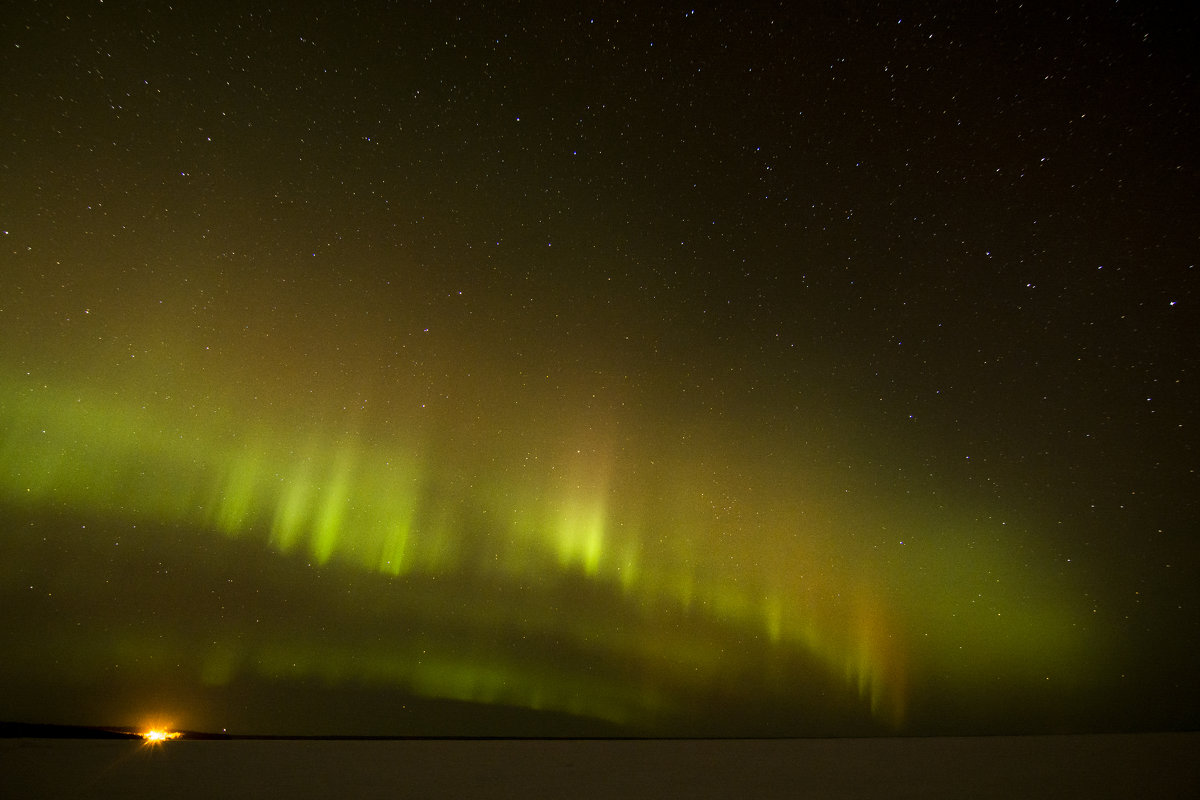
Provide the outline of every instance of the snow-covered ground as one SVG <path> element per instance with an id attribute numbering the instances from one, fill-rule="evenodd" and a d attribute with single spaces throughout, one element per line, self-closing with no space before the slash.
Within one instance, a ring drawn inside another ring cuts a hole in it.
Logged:
<path id="1" fill-rule="evenodd" d="M 125 741 L 14 739 L 0 741 L 0 797 L 151 798 L 275 797 L 650 798 L 806 797 L 821 798 L 1172 798 L 1195 797 L 1200 790 L 1200 733 L 1176 734 L 942 738 L 763 740 L 483 740 L 313 741 L 279 740 L 177 741 L 154 746 Z"/>

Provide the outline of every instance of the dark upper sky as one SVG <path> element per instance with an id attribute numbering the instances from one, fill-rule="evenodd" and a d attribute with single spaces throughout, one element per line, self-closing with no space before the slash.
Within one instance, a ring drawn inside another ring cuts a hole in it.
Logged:
<path id="1" fill-rule="evenodd" d="M 743 734 L 1195 728 L 1198 713 L 1197 436 L 1197 23 L 1132 3 L 923 5 L 909 17 L 869 3 L 563 8 L 559 5 L 130 3 L 20 3 L 0 26 L 0 598 L 1 718 L 96 724 L 168 724 L 272 733 L 504 733 L 606 731 Z"/>

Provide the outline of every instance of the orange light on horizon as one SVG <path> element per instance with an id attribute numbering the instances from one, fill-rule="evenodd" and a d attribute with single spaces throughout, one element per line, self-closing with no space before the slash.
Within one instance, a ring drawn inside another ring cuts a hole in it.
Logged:
<path id="1" fill-rule="evenodd" d="M 158 729 L 153 729 L 140 734 L 146 744 L 157 744 L 169 740 L 179 738 L 182 734 L 176 732 Z"/>

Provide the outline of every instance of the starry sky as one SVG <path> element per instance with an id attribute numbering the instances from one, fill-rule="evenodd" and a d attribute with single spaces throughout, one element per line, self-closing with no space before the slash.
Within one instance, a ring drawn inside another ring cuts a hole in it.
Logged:
<path id="1" fill-rule="evenodd" d="M 1197 20 L 1132 3 L 925 3 L 910 16 L 873 3 L 601 4 L 28 2 L 9 9 L 0 25 L 0 703 L 0 719 L 288 734 L 435 735 L 830 735 L 1194 729 L 1200 716 L 1198 361 Z"/>

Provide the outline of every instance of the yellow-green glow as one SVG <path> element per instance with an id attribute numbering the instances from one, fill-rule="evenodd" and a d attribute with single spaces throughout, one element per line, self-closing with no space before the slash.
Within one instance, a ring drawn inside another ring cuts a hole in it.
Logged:
<path id="1" fill-rule="evenodd" d="M 261 634 L 215 643 L 194 662 L 202 683 L 224 686 L 241 673 L 391 683 L 431 696 L 569 710 L 611 720 L 643 720 L 668 708 L 674 689 L 727 680 L 729 671 L 743 668 L 737 646 L 714 643 L 696 625 L 714 625 L 724 639 L 752 641 L 759 650 L 794 651 L 821 662 L 882 719 L 896 724 L 904 718 L 910 641 L 898 623 L 933 613 L 944 598 L 906 577 L 824 545 L 847 523 L 804 516 L 783 493 L 766 496 L 761 514 L 711 476 L 698 477 L 670 462 L 644 482 L 622 475 L 622 459 L 598 455 L 600 468 L 549 463 L 537 472 L 479 468 L 497 459 L 488 449 L 455 459 L 405 443 L 392 432 L 377 437 L 296 419 L 291 430 L 271 418 L 239 418 L 217 406 L 150 410 L 117 394 L 60 387 L 9 374 L 1 379 L 0 491 L 9 503 L 104 512 L 123 519 L 184 524 L 266 543 L 280 553 L 406 580 L 477 576 L 510 592 L 502 598 L 472 598 L 464 613 L 501 631 L 512 628 L 586 652 L 599 651 L 638 668 L 622 678 L 536 664 L 515 654 L 415 645 L 411 637 L 367 649 L 274 640 Z M 606 620 L 538 605 L 534 591 L 557 580 L 581 581 L 622 600 L 630 620 Z M 973 630 L 975 652 L 992 653 L 1036 636 L 1039 623 L 1010 604 L 1012 613 Z M 1067 661 L 1065 646 L 1043 636 L 1039 663 Z M 960 571 L 950 553 L 930 557 L 916 570 Z M 414 619 L 437 620 L 459 609 L 412 609 Z"/>
<path id="2" fill-rule="evenodd" d="M 578 507 L 571 503 L 561 516 L 557 529 L 556 540 L 557 559 L 560 567 L 566 568 L 579 567 L 588 575 L 594 577 L 600 570 L 605 538 L 604 527 L 604 510 L 597 505 Z"/>

